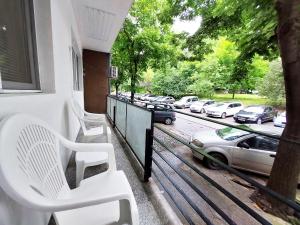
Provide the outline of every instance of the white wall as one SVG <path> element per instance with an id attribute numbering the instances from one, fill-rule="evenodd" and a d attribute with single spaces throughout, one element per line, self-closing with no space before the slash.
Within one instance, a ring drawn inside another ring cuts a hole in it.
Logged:
<path id="1" fill-rule="evenodd" d="M 72 29 L 79 48 L 81 49 L 81 44 L 78 38 L 78 33 L 70 0 L 34 0 L 37 40 L 38 60 L 41 86 L 43 93 L 27 94 L 10 94 L 0 95 L 0 119 L 9 114 L 20 112 L 34 115 L 48 122 L 52 127 L 70 140 L 75 140 L 77 134 L 79 129 L 79 125 L 71 110 L 68 107 L 67 102 L 73 95 L 81 102 L 83 102 L 83 92 L 73 92 L 73 84 L 72 65 L 70 49 L 72 42 Z M 44 225 L 48 223 L 50 215 L 36 212 L 21 206 L 12 200 L 0 189 L 0 225 Z M 70 153 L 62 150 L 61 154 L 64 166 L 66 167 Z"/>

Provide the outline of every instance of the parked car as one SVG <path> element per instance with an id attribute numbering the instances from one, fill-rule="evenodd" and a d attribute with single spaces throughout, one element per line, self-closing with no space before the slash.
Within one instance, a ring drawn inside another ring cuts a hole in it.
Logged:
<path id="1" fill-rule="evenodd" d="M 155 99 L 153 102 L 157 104 L 172 104 L 176 101 L 175 100 L 173 97 L 167 96 L 160 96 L 160 98 Z"/>
<path id="2" fill-rule="evenodd" d="M 140 97 L 140 100 L 145 101 L 146 101 L 147 97 L 151 95 L 152 94 L 147 93 L 149 94 L 145 94 Z"/>
<path id="3" fill-rule="evenodd" d="M 281 113 L 276 117 L 274 117 L 274 126 L 281 127 L 285 127 L 286 123 L 286 113 L 285 111 Z"/>
<path id="4" fill-rule="evenodd" d="M 251 133 L 234 128 L 227 127 L 216 130 L 207 130 L 196 133 L 192 138 L 192 144 L 196 145 L 200 149 L 222 162 L 232 167 L 262 174 L 269 175 L 271 170 L 276 153 L 279 141 L 271 138 Z M 205 157 L 197 151 L 193 149 L 193 155 L 202 160 L 209 169 L 220 169 L 220 165 Z"/>
<path id="5" fill-rule="evenodd" d="M 276 113 L 273 107 L 261 105 L 252 105 L 254 106 L 249 106 L 241 110 L 237 113 L 234 115 L 234 119 L 236 122 L 253 123 L 262 124 L 263 122 L 272 121 L 273 121 L 274 116 Z"/>
<path id="6" fill-rule="evenodd" d="M 160 100 L 161 99 L 165 97 L 163 96 L 152 96 L 154 97 L 149 97 L 149 101 L 152 103 Z"/>
<path id="7" fill-rule="evenodd" d="M 179 101 L 174 102 L 174 106 L 177 108 L 185 108 L 190 107 L 191 104 L 197 101 L 198 101 L 198 97 L 194 96 L 184 96 L 186 97 L 182 97 Z"/>
<path id="8" fill-rule="evenodd" d="M 158 97 L 159 96 L 153 95 L 152 94 L 148 96 L 145 98 L 145 101 L 149 101 L 150 102 Z"/>
<path id="9" fill-rule="evenodd" d="M 223 103 L 218 103 L 208 109 L 207 108 L 206 115 L 209 116 L 216 117 L 225 118 L 228 116 L 232 116 L 238 112 L 243 108 L 243 105 L 239 102 L 227 102 Z"/>
<path id="10" fill-rule="evenodd" d="M 175 112 L 172 111 L 173 107 L 174 106 L 168 105 L 148 105 L 147 108 L 149 109 L 153 109 L 154 111 L 154 122 L 158 122 L 168 124 L 166 125 L 170 125 L 176 120 L 176 116 Z"/>
<path id="11" fill-rule="evenodd" d="M 212 106 L 216 102 L 213 100 L 201 100 L 194 102 L 190 107 L 190 111 L 193 112 L 201 113 L 205 113 L 208 108 Z"/>

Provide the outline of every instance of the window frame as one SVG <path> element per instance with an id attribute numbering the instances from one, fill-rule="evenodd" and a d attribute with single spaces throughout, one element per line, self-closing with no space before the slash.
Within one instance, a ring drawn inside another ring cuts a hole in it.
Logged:
<path id="1" fill-rule="evenodd" d="M 71 51 L 72 68 L 73 82 L 73 91 L 82 91 L 83 89 L 83 78 L 82 61 L 82 57 L 79 50 L 78 46 L 76 42 L 73 37 Z M 76 59 L 76 63 L 74 65 L 74 63 Z M 75 59 L 74 57 L 75 55 Z"/>
<path id="2" fill-rule="evenodd" d="M 34 10 L 33 0 L 25 0 L 21 1 L 21 5 L 22 9 L 21 9 L 25 16 L 24 25 L 24 30 L 26 31 L 23 37 L 26 39 L 26 50 L 28 53 L 27 57 L 29 58 L 29 65 L 30 71 L 31 83 L 18 82 L 14 81 L 6 81 L 2 80 L 0 72 L 0 93 L 8 93 L 37 92 L 41 92 L 39 76 L 38 59 L 37 50 L 36 29 L 35 25 Z"/>

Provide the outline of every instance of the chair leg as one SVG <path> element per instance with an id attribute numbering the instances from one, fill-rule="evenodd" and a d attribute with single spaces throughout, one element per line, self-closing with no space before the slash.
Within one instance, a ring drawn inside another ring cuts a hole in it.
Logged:
<path id="1" fill-rule="evenodd" d="M 84 164 L 82 161 L 76 161 L 76 187 L 78 187 L 80 182 L 83 178 L 84 177 L 84 173 L 85 169 Z"/>
<path id="2" fill-rule="evenodd" d="M 120 200 L 120 218 L 118 222 L 118 224 L 125 224 L 138 225 L 138 215 L 136 215 L 136 213 L 131 211 L 130 203 L 129 200 Z"/>

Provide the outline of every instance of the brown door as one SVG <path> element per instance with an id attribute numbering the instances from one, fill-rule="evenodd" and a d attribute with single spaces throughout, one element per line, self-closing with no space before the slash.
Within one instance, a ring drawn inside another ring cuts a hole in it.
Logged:
<path id="1" fill-rule="evenodd" d="M 106 53 L 88 50 L 83 50 L 83 58 L 84 80 L 84 92 L 85 110 L 89 112 L 96 113 L 106 113 L 106 96 L 108 95 L 109 87 L 108 76 L 110 64 L 110 54 Z"/>

